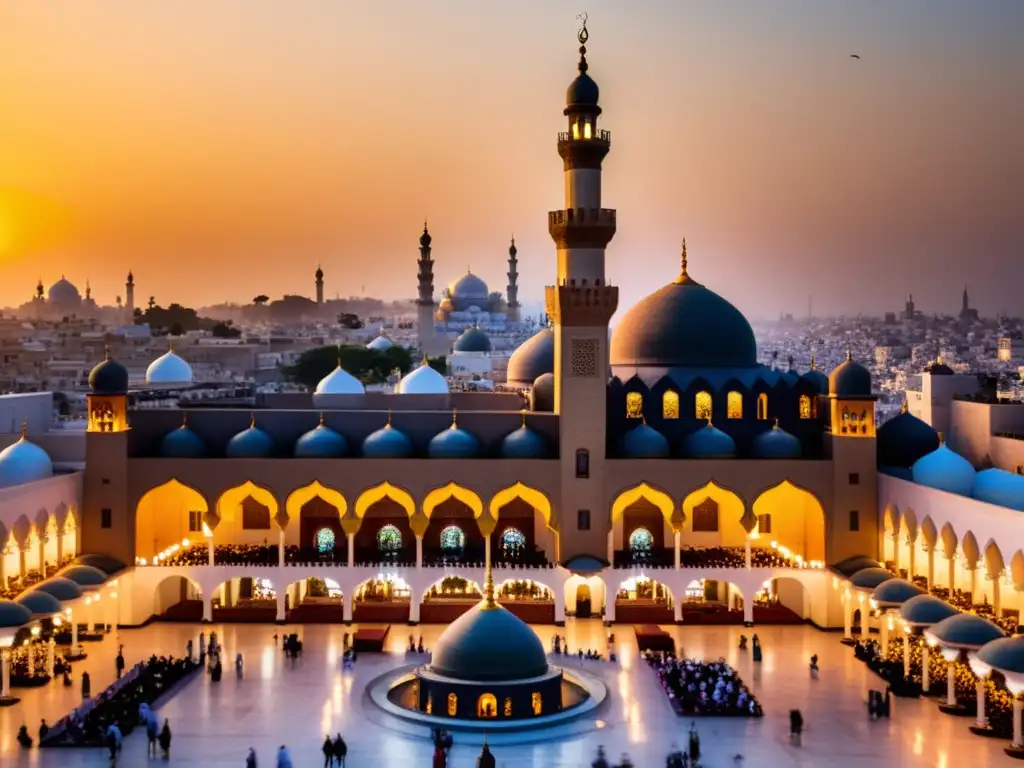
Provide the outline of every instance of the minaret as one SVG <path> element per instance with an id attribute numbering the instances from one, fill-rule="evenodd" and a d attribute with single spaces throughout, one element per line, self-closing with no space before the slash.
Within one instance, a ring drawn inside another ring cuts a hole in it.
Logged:
<path id="1" fill-rule="evenodd" d="M 968 293 L 967 286 L 965 285 L 962 296 L 962 314 L 966 314 L 970 309 Z"/>
<path id="2" fill-rule="evenodd" d="M 557 249 L 557 285 L 545 288 L 546 310 L 554 323 L 555 353 L 555 412 L 560 415 L 561 501 L 559 508 L 561 540 L 560 561 L 581 553 L 600 554 L 607 550 L 606 511 L 602 493 L 603 465 L 605 459 L 609 322 L 617 307 L 618 289 L 607 285 L 605 277 L 605 249 L 615 233 L 615 211 L 601 208 L 601 164 L 610 149 L 610 133 L 597 129 L 599 87 L 588 74 L 585 45 L 589 37 L 584 16 L 579 34 L 579 74 L 567 90 L 567 131 L 558 135 L 558 152 L 563 160 L 565 183 L 565 208 L 548 213 L 548 227 Z"/>
<path id="3" fill-rule="evenodd" d="M 134 278 L 132 272 L 129 271 L 126 282 L 126 295 L 125 308 L 126 322 L 129 324 L 133 323 L 135 306 L 134 301 Z"/>
<path id="4" fill-rule="evenodd" d="M 433 349 L 435 339 L 433 315 L 434 309 L 433 292 L 434 288 L 433 277 L 433 261 L 431 257 L 431 245 L 432 239 L 425 219 L 423 231 L 419 239 L 420 256 L 418 260 L 418 296 L 416 301 L 417 309 L 417 335 L 421 349 L 425 354 Z"/>
<path id="5" fill-rule="evenodd" d="M 324 299 L 324 282 L 323 278 L 324 274 L 322 269 L 319 265 L 315 273 L 316 297 L 316 302 L 318 306 L 322 306 Z"/>
<path id="6" fill-rule="evenodd" d="M 507 274 L 508 278 L 508 284 L 506 293 L 508 313 L 507 319 L 517 323 L 520 319 L 520 304 L 518 301 L 518 289 L 517 282 L 518 276 L 517 263 L 517 250 L 513 234 L 509 250 L 509 260 L 508 258 L 509 269 Z"/>

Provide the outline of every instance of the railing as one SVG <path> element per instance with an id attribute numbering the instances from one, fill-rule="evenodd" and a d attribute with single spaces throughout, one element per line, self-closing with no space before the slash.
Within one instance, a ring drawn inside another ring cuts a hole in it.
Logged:
<path id="1" fill-rule="evenodd" d="M 569 132 L 558 132 L 558 142 L 577 142 L 600 141 L 610 144 L 611 140 L 611 131 L 602 129 L 592 131 L 592 135 L 588 137 L 584 135 L 575 136 Z"/>
<path id="2" fill-rule="evenodd" d="M 603 225 L 614 225 L 616 221 L 616 213 L 615 209 L 593 208 L 571 208 L 559 210 L 550 211 L 548 215 L 549 219 L 549 227 L 556 226 Z"/>

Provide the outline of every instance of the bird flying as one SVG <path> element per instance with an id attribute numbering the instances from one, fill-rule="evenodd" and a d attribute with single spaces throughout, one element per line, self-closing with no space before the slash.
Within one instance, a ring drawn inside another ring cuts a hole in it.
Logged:
<path id="1" fill-rule="evenodd" d="M 857 54 L 850 54 L 850 58 L 859 59 L 857 60 L 861 59 L 861 56 Z"/>

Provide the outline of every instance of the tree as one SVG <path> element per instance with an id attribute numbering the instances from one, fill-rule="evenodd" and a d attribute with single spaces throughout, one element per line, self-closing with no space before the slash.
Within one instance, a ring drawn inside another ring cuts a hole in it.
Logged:
<path id="1" fill-rule="evenodd" d="M 383 351 L 371 349 L 361 346 L 328 346 L 311 349 L 302 353 L 293 365 L 282 367 L 282 373 L 291 381 L 312 389 L 326 376 L 337 367 L 339 360 L 346 371 L 365 383 L 378 383 L 386 381 L 392 370 L 397 368 L 404 373 L 409 371 L 413 365 L 410 351 L 397 345 Z"/>
<path id="2" fill-rule="evenodd" d="M 447 375 L 448 369 L 446 356 L 443 355 L 432 358 L 428 357 L 428 365 L 435 370 L 443 375 Z"/>
<path id="3" fill-rule="evenodd" d="M 338 317 L 338 324 L 344 328 L 349 329 L 360 329 L 366 326 L 355 313 L 341 313 Z"/>
<path id="4" fill-rule="evenodd" d="M 181 323 L 177 321 L 172 324 L 172 325 L 168 334 L 175 337 L 179 337 L 184 335 L 185 331 Z"/>
<path id="5" fill-rule="evenodd" d="M 231 327 L 230 321 L 227 323 L 216 323 L 211 329 L 211 333 L 214 338 L 221 338 L 226 339 L 239 338 L 241 335 L 241 330 Z"/>
<path id="6" fill-rule="evenodd" d="M 252 303 L 257 306 L 265 306 L 269 301 L 269 296 L 261 294 L 253 298 Z"/>

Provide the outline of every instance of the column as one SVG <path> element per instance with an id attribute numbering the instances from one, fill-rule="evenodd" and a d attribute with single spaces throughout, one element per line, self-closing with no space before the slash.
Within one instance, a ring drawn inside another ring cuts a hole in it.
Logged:
<path id="1" fill-rule="evenodd" d="M 10 652 L 7 648 L 0 650 L 0 699 L 10 699 Z"/>
<path id="2" fill-rule="evenodd" d="M 900 546 L 899 531 L 895 529 L 892 534 L 893 544 L 893 550 L 894 554 L 893 559 L 894 567 L 898 572 L 900 560 Z"/>
<path id="3" fill-rule="evenodd" d="M 950 597 L 952 597 L 952 593 L 956 586 L 956 553 L 954 552 L 948 559 L 948 583 L 947 585 L 950 591 Z"/>
<path id="4" fill-rule="evenodd" d="M 927 642 L 922 642 L 922 689 L 923 693 L 928 694 L 930 687 L 930 671 L 929 667 L 930 659 L 929 648 Z"/>
<path id="5" fill-rule="evenodd" d="M 94 611 L 93 604 L 94 598 L 90 596 L 85 597 L 86 613 L 86 632 L 90 635 L 94 630 Z"/>
<path id="6" fill-rule="evenodd" d="M 276 622 L 280 624 L 286 622 L 286 612 L 285 589 L 277 590 L 276 597 L 276 616 L 275 618 Z"/>
<path id="7" fill-rule="evenodd" d="M 858 605 L 861 615 L 861 639 L 865 642 L 869 639 L 870 633 L 870 608 L 865 604 L 864 597 L 864 593 L 860 592 L 857 595 Z"/>
<path id="8" fill-rule="evenodd" d="M 414 590 L 410 589 L 410 602 L 409 625 L 417 625 L 420 621 L 420 615 L 421 601 L 417 597 Z"/>
<path id="9" fill-rule="evenodd" d="M 917 543 L 916 538 L 911 538 L 908 543 L 909 557 L 908 576 L 908 580 L 912 581 L 915 574 L 915 566 Z"/>
<path id="10" fill-rule="evenodd" d="M 908 632 L 904 634 L 903 657 L 903 675 L 904 679 L 909 681 L 910 671 L 910 648 L 911 636 Z"/>
<path id="11" fill-rule="evenodd" d="M 615 598 L 616 590 L 610 589 L 606 585 L 604 590 L 605 594 L 605 622 L 608 626 L 615 622 Z"/>
<path id="12" fill-rule="evenodd" d="M 564 584 L 559 588 L 554 588 L 553 593 L 555 608 L 555 613 L 554 617 L 556 626 L 564 626 L 565 620 L 565 589 Z"/>
<path id="13" fill-rule="evenodd" d="M 55 642 L 52 636 L 47 644 L 47 675 L 52 678 L 54 676 L 55 666 Z"/>
<path id="14" fill-rule="evenodd" d="M 212 536 L 207 540 L 208 552 L 208 566 L 215 566 L 215 550 L 213 537 Z"/>
<path id="15" fill-rule="evenodd" d="M 674 534 L 674 567 L 678 570 L 681 566 L 681 532 L 677 530 Z"/>
<path id="16" fill-rule="evenodd" d="M 352 569 L 355 565 L 355 534 L 350 532 L 347 536 L 347 544 L 348 548 L 347 557 L 348 567 Z M 419 561 L 419 553 L 416 559 Z M 419 552 L 419 546 L 417 551 Z"/>
<path id="17" fill-rule="evenodd" d="M 743 607 L 744 617 L 743 621 L 745 626 L 753 626 L 754 622 L 753 618 L 753 600 L 749 600 L 744 597 L 744 603 Z"/>
<path id="18" fill-rule="evenodd" d="M 416 564 L 417 568 L 423 568 L 423 540 L 422 536 L 415 536 L 416 546 Z M 489 543 L 489 536 L 487 540 Z M 489 550 L 489 544 L 487 546 Z"/>
<path id="19" fill-rule="evenodd" d="M 1024 747 L 1024 733 L 1022 733 L 1022 704 L 1020 694 L 1015 694 L 1013 697 L 1013 740 L 1011 744 L 1011 748 L 1018 749 Z"/>
<path id="20" fill-rule="evenodd" d="M 63 549 L 64 527 L 62 524 L 57 534 L 57 564 L 59 565 L 63 560 Z M 66 519 L 64 524 L 66 526 Z"/>
<path id="21" fill-rule="evenodd" d="M 485 538 L 485 568 L 491 568 L 491 536 L 487 535 Z"/>
<path id="22" fill-rule="evenodd" d="M 976 683 L 976 695 L 977 707 L 976 726 L 980 728 L 988 728 L 989 724 L 987 718 L 985 710 L 986 703 L 985 682 L 985 677 L 979 677 Z M 951 690 L 953 683 L 953 673 L 951 672 L 949 677 Z M 951 704 L 955 704 L 955 697 L 951 694 L 950 700 Z"/>
<path id="23" fill-rule="evenodd" d="M 751 544 L 750 534 L 747 534 L 745 541 L 745 566 L 747 570 L 751 570 L 752 565 Z"/>
<path id="24" fill-rule="evenodd" d="M 934 586 L 934 546 L 927 549 L 927 581 L 929 590 Z"/>
<path id="25" fill-rule="evenodd" d="M 213 619 L 212 609 L 213 611 L 212 601 L 212 597 L 203 597 L 203 616 L 202 621 L 205 623 L 211 623 Z"/>
<path id="26" fill-rule="evenodd" d="M 78 642 L 78 622 L 71 609 L 68 610 L 67 618 L 71 625 L 71 652 L 72 656 L 77 656 L 82 652 Z"/>
<path id="27" fill-rule="evenodd" d="M 955 660 L 950 662 L 947 658 L 947 698 L 946 702 L 949 707 L 952 707 L 956 705 L 955 683 Z"/>
<path id="28" fill-rule="evenodd" d="M 285 561 L 286 535 L 284 530 L 280 528 L 278 538 L 278 567 L 285 567 Z"/>
<path id="29" fill-rule="evenodd" d="M 681 599 L 676 599 L 674 602 L 674 620 L 676 624 L 681 624 L 684 622 L 682 609 L 683 605 Z"/>
<path id="30" fill-rule="evenodd" d="M 977 563 L 968 566 L 970 575 L 969 578 L 969 585 L 972 598 L 972 602 L 976 603 L 978 602 L 977 585 Z"/>
<path id="31" fill-rule="evenodd" d="M 995 618 L 999 618 L 1001 613 L 1001 589 L 1000 578 L 997 576 L 992 579 L 992 603 Z"/>
<path id="32" fill-rule="evenodd" d="M 353 596 L 350 590 L 343 595 L 343 619 L 346 624 L 350 624 L 353 619 Z"/>
<path id="33" fill-rule="evenodd" d="M 879 616 L 880 641 L 881 655 L 883 659 L 887 658 L 889 646 L 889 618 L 883 611 Z"/>
<path id="34" fill-rule="evenodd" d="M 852 640 L 852 617 L 853 613 L 852 596 L 847 589 L 842 596 L 844 619 L 844 639 Z"/>

